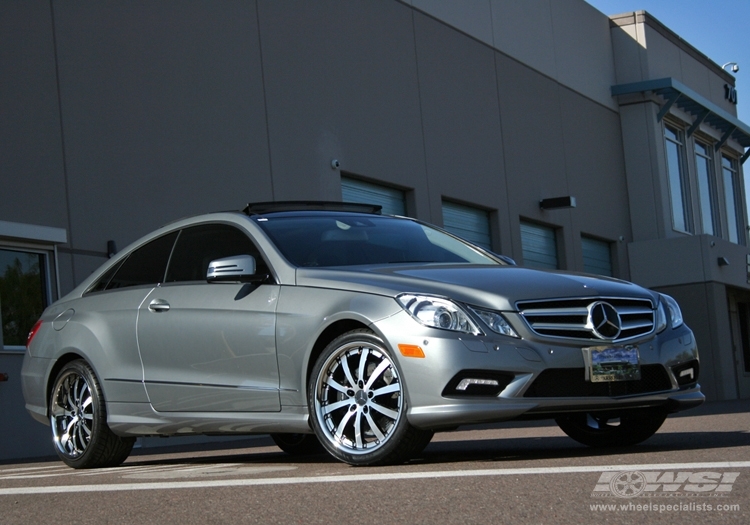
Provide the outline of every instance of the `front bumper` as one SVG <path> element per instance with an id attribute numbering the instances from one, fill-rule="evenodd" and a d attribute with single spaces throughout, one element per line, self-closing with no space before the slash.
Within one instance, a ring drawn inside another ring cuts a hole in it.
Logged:
<path id="1" fill-rule="evenodd" d="M 651 408 L 674 412 L 700 405 L 705 399 L 697 382 L 699 369 L 698 350 L 692 333 L 685 325 L 631 342 L 639 351 L 642 374 L 642 380 L 607 383 L 592 383 L 586 380 L 582 348 L 595 345 L 511 338 L 493 335 L 476 336 L 421 327 L 405 313 L 395 315 L 376 323 L 373 327 L 384 339 L 392 351 L 402 375 L 406 394 L 409 422 L 419 428 L 442 429 L 468 424 L 535 418 L 554 418 L 570 412 L 615 411 Z M 477 388 L 476 393 L 451 391 L 458 377 L 498 377 L 499 391 L 489 395 Z M 425 358 L 405 358 L 398 351 L 398 344 L 418 345 L 424 350 Z"/>

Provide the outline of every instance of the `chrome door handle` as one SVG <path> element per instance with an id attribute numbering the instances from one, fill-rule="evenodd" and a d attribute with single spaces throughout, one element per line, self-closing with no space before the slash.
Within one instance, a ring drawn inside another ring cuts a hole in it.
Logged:
<path id="1" fill-rule="evenodd" d="M 155 299 L 151 301 L 148 307 L 149 310 L 153 312 L 158 312 L 167 311 L 171 308 L 169 304 L 166 300 L 160 299 Z"/>

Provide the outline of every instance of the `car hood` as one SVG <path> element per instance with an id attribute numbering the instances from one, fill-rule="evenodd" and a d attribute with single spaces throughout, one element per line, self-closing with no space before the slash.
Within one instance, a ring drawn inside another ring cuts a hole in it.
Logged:
<path id="1" fill-rule="evenodd" d="M 508 311 L 515 310 L 515 302 L 538 299 L 603 297 L 648 298 L 656 305 L 656 293 L 631 283 L 611 278 L 559 271 L 543 271 L 513 266 L 489 266 L 430 264 L 426 265 L 340 267 L 336 268 L 298 268 L 296 285 L 371 293 L 393 296 L 406 292 L 445 296 L 461 302 L 498 310 Z"/>

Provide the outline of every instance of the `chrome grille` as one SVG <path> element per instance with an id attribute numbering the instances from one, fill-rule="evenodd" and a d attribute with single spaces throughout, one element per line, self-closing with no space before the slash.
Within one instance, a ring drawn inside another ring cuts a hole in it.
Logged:
<path id="1" fill-rule="evenodd" d="M 522 317 L 533 332 L 541 336 L 581 339 L 597 341 L 621 341 L 648 334 L 654 330 L 655 312 L 651 301 L 647 299 L 605 298 L 582 298 L 578 299 L 566 299 L 520 302 L 516 305 Z M 605 303 L 612 306 L 619 316 L 621 327 L 620 333 L 613 339 L 602 337 L 593 326 L 590 312 L 597 303 Z"/>

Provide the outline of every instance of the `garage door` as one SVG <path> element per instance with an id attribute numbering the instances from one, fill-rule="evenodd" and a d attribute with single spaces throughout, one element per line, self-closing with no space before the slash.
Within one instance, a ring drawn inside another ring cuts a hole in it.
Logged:
<path id="1" fill-rule="evenodd" d="M 558 262 L 555 229 L 531 223 L 521 222 L 521 234 L 523 261 L 524 266 L 535 268 L 550 269 L 559 269 Z"/>
<path id="2" fill-rule="evenodd" d="M 406 215 L 405 196 L 404 192 L 400 190 L 388 187 L 361 181 L 356 179 L 342 177 L 341 182 L 342 198 L 343 202 L 350 202 L 382 205 L 382 213 L 396 215 Z"/>
<path id="3" fill-rule="evenodd" d="M 443 221 L 443 225 L 444 229 L 458 236 L 484 248 L 491 250 L 491 242 L 489 216 L 486 211 L 471 207 L 454 203 L 443 201 L 442 205 Z"/>
<path id="4" fill-rule="evenodd" d="M 608 276 L 613 276 L 612 265 L 610 243 L 608 242 L 583 236 L 582 239 L 582 247 L 584 267 L 584 272 Z"/>

